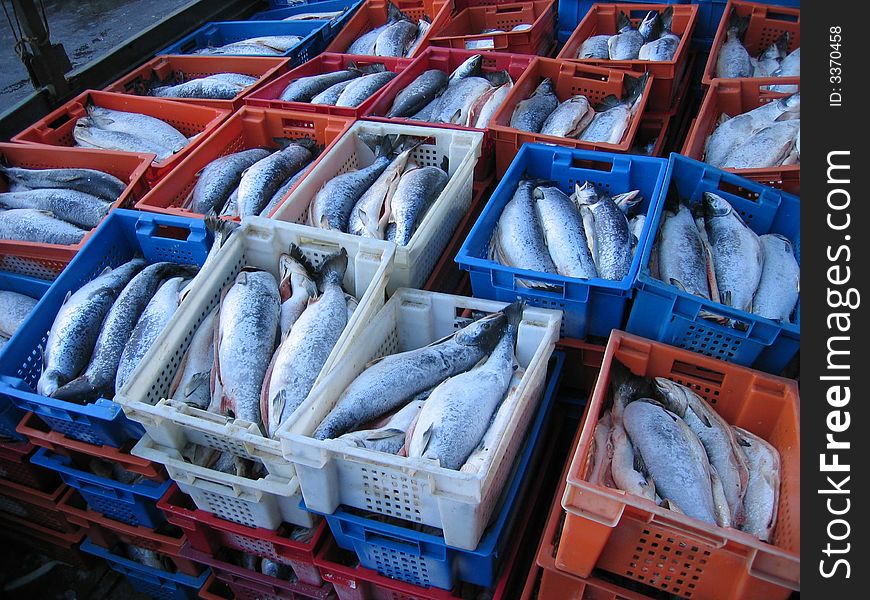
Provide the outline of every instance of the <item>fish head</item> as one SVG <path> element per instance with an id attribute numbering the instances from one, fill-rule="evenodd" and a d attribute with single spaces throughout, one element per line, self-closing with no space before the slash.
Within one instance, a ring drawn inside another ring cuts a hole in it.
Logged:
<path id="1" fill-rule="evenodd" d="M 555 94 L 552 80 L 549 78 L 544 78 L 534 92 L 532 96 Z"/>
<path id="2" fill-rule="evenodd" d="M 458 332 L 455 339 L 458 344 L 470 346 L 476 346 L 488 354 L 496 345 L 501 338 L 507 323 L 507 318 L 504 312 L 499 312 L 484 317 L 470 324 Z"/>
<path id="3" fill-rule="evenodd" d="M 711 192 L 704 192 L 703 197 L 705 215 L 709 219 L 722 217 L 726 216 L 732 212 L 732 207 L 725 199 L 718 195 Z"/>
<path id="4" fill-rule="evenodd" d="M 575 191 L 573 198 L 578 205 L 583 206 L 591 206 L 597 204 L 600 199 L 594 184 L 586 180 L 583 184 L 575 184 Z"/>
<path id="5" fill-rule="evenodd" d="M 450 76 L 449 81 L 455 81 L 455 80 L 475 75 L 480 73 L 482 68 L 483 57 L 481 54 L 477 54 L 465 60 L 460 66 L 456 68 Z"/>
<path id="6" fill-rule="evenodd" d="M 689 405 L 688 398 L 688 391 L 685 387 L 663 377 L 655 377 L 655 385 L 664 406 L 669 410 L 681 416 L 684 416 Z"/>
<path id="7" fill-rule="evenodd" d="M 646 41 L 650 40 L 657 39 L 661 33 L 661 23 L 658 11 L 650 10 L 638 26 L 638 30 Z"/>

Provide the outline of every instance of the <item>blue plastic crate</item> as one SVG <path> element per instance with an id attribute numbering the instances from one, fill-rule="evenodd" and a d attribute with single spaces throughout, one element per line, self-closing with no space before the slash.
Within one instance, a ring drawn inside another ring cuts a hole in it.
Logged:
<path id="1" fill-rule="evenodd" d="M 695 40 L 703 40 L 702 44 L 708 40 L 711 46 L 715 36 L 727 4 L 727 0 L 692 0 L 691 3 L 699 5 L 697 22 L 693 38 Z M 800 0 L 773 0 L 769 1 L 758 1 L 757 4 L 762 4 L 787 7 L 792 8 L 800 8 Z M 707 51 L 711 48 L 708 44 Z"/>
<path id="2" fill-rule="evenodd" d="M 565 358 L 565 353 L 555 351 L 551 362 L 549 376 L 537 414 L 529 430 L 527 441 L 517 459 L 514 474 L 493 514 L 498 516 L 484 534 L 475 551 L 460 550 L 445 545 L 443 537 L 418 532 L 413 529 L 385 523 L 349 512 L 341 507 L 331 515 L 324 515 L 339 547 L 356 552 L 362 566 L 376 571 L 385 576 L 420 586 L 451 589 L 460 581 L 489 588 L 496 583 L 502 558 L 508 554 L 508 542 L 516 543 L 511 534 L 525 507 L 524 497 L 529 483 L 533 478 L 528 470 L 535 466 L 549 441 L 542 434 L 549 419 L 559 385 Z"/>
<path id="3" fill-rule="evenodd" d="M 54 319 L 68 292 L 76 290 L 99 274 L 108 266 L 117 266 L 140 254 L 150 261 L 167 261 L 202 265 L 212 242 L 202 220 L 116 209 L 106 219 L 52 285 L 16 335 L 6 346 L 0 366 L 0 404 L 6 399 L 24 411 L 32 411 L 52 429 L 74 439 L 97 445 L 121 446 L 130 439 L 139 439 L 143 432 L 142 426 L 126 418 L 120 406 L 109 399 L 102 398 L 91 404 L 84 405 L 58 400 L 37 394 L 34 390 L 42 370 L 41 348 L 45 346 Z"/>
<path id="4" fill-rule="evenodd" d="M 135 484 L 126 484 L 79 469 L 73 466 L 71 457 L 55 453 L 45 448 L 39 448 L 30 459 L 32 463 L 57 472 L 67 485 L 79 491 L 89 508 L 110 518 L 130 525 L 156 528 L 165 522 L 165 515 L 155 504 L 165 494 L 173 482 L 168 479 L 162 482 L 157 482 L 145 479 Z"/>
<path id="5" fill-rule="evenodd" d="M 642 266 L 636 284 L 637 290 L 626 331 L 721 360 L 751 367 L 774 374 L 780 373 L 800 349 L 800 303 L 797 308 L 795 323 L 783 324 L 691 295 L 652 277 L 648 267 L 651 250 L 650 246 L 643 249 Z M 798 197 L 763 185 L 677 154 L 671 154 L 668 165 L 667 184 L 662 191 L 663 199 L 672 184 L 681 198 L 693 203 L 701 202 L 704 191 L 714 191 L 728 201 L 740 214 L 748 226 L 759 234 L 780 233 L 796 245 L 798 262 L 800 262 L 800 202 Z M 702 311 L 726 317 L 741 324 L 745 331 L 718 324 L 700 317 Z M 663 202 L 658 204 L 654 216 L 650 217 L 653 238 L 658 230 L 663 210 Z"/>
<path id="6" fill-rule="evenodd" d="M 100 558 L 106 561 L 112 569 L 124 575 L 135 590 L 158 600 L 194 600 L 199 597 L 199 592 L 211 574 L 211 569 L 206 569 L 198 576 L 193 576 L 180 573 L 170 573 L 138 563 L 132 560 L 114 553 L 87 538 L 79 545 L 82 551 Z"/>
<path id="7" fill-rule="evenodd" d="M 250 20 L 255 21 L 281 21 L 291 16 L 311 12 L 332 12 L 347 9 L 345 13 L 333 20 L 325 21 L 324 32 L 328 31 L 325 42 L 331 41 L 353 16 L 364 0 L 327 0 L 323 1 L 294 3 L 276 6 L 272 9 L 258 13 L 252 16 Z M 324 21 L 315 21 L 321 23 Z"/>
<path id="8" fill-rule="evenodd" d="M 664 184 L 667 161 L 663 159 L 566 148 L 536 143 L 524 145 L 502 178 L 462 246 L 455 260 L 463 270 L 469 271 L 474 297 L 510 302 L 523 297 L 530 305 L 563 310 L 561 337 L 584 339 L 590 336 L 608 337 L 611 330 L 622 328 L 633 291 L 632 286 L 639 270 L 641 250 L 652 243 L 649 220 Z M 629 273 L 622 281 L 612 281 L 599 278 L 584 280 L 505 266 L 487 259 L 490 239 L 505 206 L 514 195 L 519 181 L 524 176 L 551 181 L 570 196 L 574 191 L 574 186 L 588 180 L 599 188 L 615 194 L 638 189 L 644 199 L 638 210 L 648 215 Z M 559 291 L 543 291 L 523 286 L 522 280 L 546 283 Z"/>
<path id="9" fill-rule="evenodd" d="M 558 30 L 557 35 L 559 43 L 564 44 L 582 20 L 586 14 L 594 4 L 620 4 L 631 3 L 654 4 L 688 4 L 690 0 L 655 0 L 630 2 L 630 0 L 613 0 L 601 2 L 592 0 L 558 0 Z"/>
<path id="10" fill-rule="evenodd" d="M 0 271 L 0 290 L 20 293 L 39 300 L 47 292 L 52 282 L 19 274 Z M 0 395 L 0 436 L 14 439 L 27 440 L 14 430 L 23 417 L 25 412 L 16 406 L 6 397 Z M 0 352 L 0 364 L 5 364 L 5 346 Z"/>
<path id="11" fill-rule="evenodd" d="M 295 35 L 303 38 L 298 44 L 282 55 L 290 59 L 291 66 L 297 66 L 318 55 L 325 47 L 327 40 L 323 30 L 325 23 L 321 21 L 301 22 L 249 21 L 209 22 L 199 29 L 159 52 L 158 55 L 177 54 L 190 54 L 195 50 L 212 46 L 219 46 L 249 38 L 280 35 Z"/>

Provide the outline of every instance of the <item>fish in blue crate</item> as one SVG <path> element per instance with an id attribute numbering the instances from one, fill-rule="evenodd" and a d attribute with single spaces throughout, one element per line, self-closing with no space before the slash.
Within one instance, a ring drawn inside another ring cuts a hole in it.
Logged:
<path id="1" fill-rule="evenodd" d="M 643 92 L 647 84 L 648 73 L 637 77 L 625 75 L 625 89 L 622 99 L 610 94 L 594 107 L 585 95 L 577 94 L 561 102 L 557 96 L 552 80 L 548 78 L 543 79 L 530 97 L 519 102 L 515 108 L 510 120 L 510 127 L 526 132 L 576 139 L 592 143 L 619 144 L 627 132 L 632 119 L 636 115 Z"/>
<path id="2" fill-rule="evenodd" d="M 799 283 L 800 269 L 795 254 L 794 243 L 785 236 L 775 233 L 759 236 L 749 228 L 727 200 L 711 192 L 705 192 L 703 202 L 693 208 L 680 201 L 675 207 L 672 199 L 666 210 L 651 254 L 650 267 L 653 276 L 690 294 L 782 323 L 791 323 L 799 298 Z"/>
<path id="3" fill-rule="evenodd" d="M 107 173 L 95 169 L 63 168 L 33 169 L 0 165 L 0 172 L 7 185 L 7 191 L 0 194 L 0 239 L 69 245 L 79 243 L 87 232 L 98 225 L 108 214 L 112 205 L 127 187 L 127 183 Z"/>
<path id="4" fill-rule="evenodd" d="M 412 56 L 422 42 L 431 25 L 429 19 L 425 17 L 416 22 L 404 13 L 392 2 L 388 2 L 388 15 L 387 22 L 361 35 L 349 45 L 344 53 L 355 55 L 394 57 L 407 57 Z"/>
<path id="5" fill-rule="evenodd" d="M 468 58 L 451 73 L 435 69 L 427 70 L 397 94 L 386 116 L 436 123 L 440 122 L 457 124 L 477 128 L 486 128 L 490 121 L 513 87 L 512 79 L 507 71 L 485 73 L 482 69 L 483 56 L 478 54 Z"/>
<path id="6" fill-rule="evenodd" d="M 789 96 L 768 102 L 748 112 L 730 117 L 723 115 L 719 123 L 705 141 L 704 161 L 719 168 L 732 169 L 763 168 L 800 164 L 800 92 Z"/>
<path id="7" fill-rule="evenodd" d="M 22 324 L 38 302 L 38 298 L 33 298 L 28 295 L 8 290 L 0 290 L 0 351 Z"/>
<path id="8" fill-rule="evenodd" d="M 282 56 L 292 48 L 299 44 L 303 38 L 295 35 L 279 35 L 277 36 L 262 36 L 235 41 L 221 46 L 201 48 L 193 51 L 193 54 L 204 55 L 244 55 L 267 56 Z"/>
<path id="9" fill-rule="evenodd" d="M 751 56 L 743 41 L 751 16 L 740 17 L 736 11 L 732 11 L 726 33 L 726 39 L 719 51 L 715 69 L 715 76 L 721 78 L 780 77 L 800 77 L 800 47 L 788 53 L 791 38 L 790 32 L 785 32 L 757 56 Z M 785 93 L 797 92 L 797 86 L 788 84 L 767 85 L 765 89 Z"/>
<path id="10" fill-rule="evenodd" d="M 707 401 L 688 387 L 662 377 L 651 379 L 634 375 L 621 363 L 613 362 L 610 380 L 610 399 L 594 430 L 592 460 L 587 480 L 598 485 L 618 489 L 649 500 L 669 509 L 714 525 L 737 528 L 768 542 L 773 538 L 780 497 L 781 461 L 778 451 L 766 440 L 742 428 L 730 425 Z"/>
<path id="11" fill-rule="evenodd" d="M 335 439 L 354 447 L 432 461 L 440 467 L 470 473 L 485 472 L 519 400 L 516 390 L 523 375 L 516 362 L 515 345 L 524 303 L 519 300 L 497 313 L 480 316 L 452 335 L 422 348 L 383 357 L 373 362 L 349 384 L 312 435 L 318 439 Z"/>
<path id="12" fill-rule="evenodd" d="M 634 190 L 613 196 L 598 189 L 590 182 L 576 185 L 573 195 L 569 196 L 557 187 L 547 182 L 525 179 L 520 181 L 512 198 L 502 211 L 490 241 L 489 259 L 507 266 L 583 279 L 601 278 L 618 281 L 627 276 L 645 221 L 645 214 L 632 214 L 643 200 L 638 191 Z M 546 286 L 546 284 L 527 282 L 530 287 Z"/>
<path id="13" fill-rule="evenodd" d="M 613 60 L 617 61 L 630 60 L 640 60 L 664 62 L 673 60 L 675 56 L 681 40 L 680 36 L 671 31 L 673 12 L 673 8 L 669 6 L 661 12 L 649 11 L 636 28 L 625 13 L 620 10 L 617 20 L 617 33 L 592 36 L 583 42 L 576 55 L 578 59 Z"/>
<path id="14" fill-rule="evenodd" d="M 148 263 L 145 259 L 137 257 L 114 268 L 106 268 L 100 275 L 69 294 L 55 317 L 42 353 L 43 369 L 36 386 L 37 392 L 43 395 L 81 404 L 95 401 L 101 397 L 111 398 L 123 385 L 168 323 L 187 291 L 189 285 L 199 270 L 196 266 L 165 262 Z M 213 220 L 207 225 L 215 231 L 215 242 L 208 257 L 213 256 L 231 235 L 236 226 Z"/>

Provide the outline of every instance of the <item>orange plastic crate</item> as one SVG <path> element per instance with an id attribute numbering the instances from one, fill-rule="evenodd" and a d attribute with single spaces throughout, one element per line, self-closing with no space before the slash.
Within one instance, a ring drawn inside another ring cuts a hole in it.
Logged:
<path id="1" fill-rule="evenodd" d="M 550 78 L 553 82 L 556 95 L 561 102 L 577 94 L 584 94 L 593 105 L 599 102 L 609 95 L 623 96 L 626 76 L 635 76 L 622 71 L 585 65 L 581 63 L 542 58 L 536 58 L 515 84 L 508 97 L 494 116 L 490 125 L 491 135 L 495 141 L 496 159 L 496 176 L 502 176 L 523 144 L 529 142 L 538 142 L 574 148 L 620 152 L 628 152 L 633 145 L 649 97 L 650 89 L 654 82 L 654 76 L 650 76 L 640 98 L 636 113 L 619 144 L 591 143 L 573 139 L 520 131 L 509 127 L 511 117 L 518 103 L 530 97 L 544 78 Z"/>
<path id="2" fill-rule="evenodd" d="M 502 3 L 497 5 L 469 7 L 452 16 L 447 24 L 439 30 L 431 40 L 431 45 L 466 50 L 466 42 L 476 42 L 480 44 L 491 42 L 492 47 L 473 49 L 476 51 L 489 50 L 507 53 L 547 56 L 555 41 L 555 24 L 556 6 L 552 0 L 534 0 L 530 2 L 518 3 Z M 532 28 L 522 31 L 510 31 L 513 27 L 520 24 L 529 24 Z M 486 29 L 500 29 L 505 33 L 480 33 Z"/>
<path id="3" fill-rule="evenodd" d="M 688 72 L 691 39 L 697 19 L 698 5 L 686 5 L 640 4 L 594 4 L 565 44 L 557 58 L 605 68 L 621 69 L 637 73 L 649 72 L 656 77 L 650 93 L 648 109 L 657 112 L 665 112 L 673 108 L 683 78 Z M 619 61 L 586 59 L 580 60 L 576 58 L 578 52 L 584 41 L 595 35 L 614 34 L 618 32 L 617 21 L 618 15 L 623 11 L 636 26 L 649 11 L 663 12 L 669 5 L 673 10 L 672 32 L 682 38 L 672 61 L 654 61 L 637 60 Z"/>
<path id="4" fill-rule="evenodd" d="M 202 169 L 215 159 L 242 150 L 264 146 L 275 147 L 275 138 L 285 138 L 296 139 L 307 138 L 315 140 L 322 150 L 315 162 L 328 151 L 331 144 L 353 123 L 353 119 L 312 113 L 303 113 L 245 106 L 232 116 L 207 139 L 202 142 L 190 155 L 136 204 L 136 209 L 188 217 L 200 215 L 182 206 L 194 187 Z"/>
<path id="5" fill-rule="evenodd" d="M 693 121 L 681 154 L 703 162 L 706 140 L 718 125 L 722 114 L 732 117 L 745 113 L 767 103 L 789 95 L 762 89 L 770 84 L 795 84 L 799 88 L 800 78 L 769 78 L 765 79 L 716 79 L 707 91 L 697 116 Z M 800 164 L 769 168 L 747 169 L 730 169 L 730 171 L 757 182 L 800 195 Z"/>
<path id="6" fill-rule="evenodd" d="M 143 114 L 161 119 L 174 127 L 186 136 L 197 136 L 180 151 L 160 162 L 152 162 L 145 175 L 147 181 L 152 184 L 169 172 L 207 137 L 228 116 L 229 111 L 158 98 L 133 96 L 108 92 L 90 90 L 84 92 L 12 138 L 13 142 L 54 146 L 74 147 L 73 130 L 77 120 L 87 115 L 86 107 L 90 104 L 109 109 Z M 124 152 L 106 151 L 118 155 L 129 156 L 134 154 Z"/>
<path id="7" fill-rule="evenodd" d="M 252 106 L 333 115 L 351 118 L 362 117 L 385 91 L 391 82 L 381 88 L 361 104 L 355 108 L 315 104 L 304 102 L 289 102 L 280 100 L 281 94 L 288 85 L 296 79 L 345 70 L 353 63 L 356 67 L 361 68 L 380 63 L 388 70 L 400 74 L 412 63 L 413 59 L 381 57 L 366 57 L 343 54 L 334 54 L 324 53 L 261 87 L 245 99 L 245 105 Z"/>
<path id="8" fill-rule="evenodd" d="M 34 169 L 59 168 L 87 168 L 100 170 L 110 174 L 128 183 L 127 187 L 112 205 L 112 209 L 130 207 L 135 201 L 144 196 L 148 189 L 145 179 L 153 155 L 147 154 L 119 153 L 101 150 L 77 148 L 51 148 L 13 143 L 0 143 L 0 158 L 6 165 Z M 90 236 L 90 231 L 79 244 L 69 245 L 45 244 L 0 239 L 0 269 L 51 280 L 61 272 Z M 0 180 L 0 193 L 8 190 L 5 180 Z"/>
<path id="9" fill-rule="evenodd" d="M 30 458 L 36 451 L 36 447 L 32 443 L 13 440 L 0 443 L 0 479 L 13 482 L 27 487 L 44 491 L 49 491 L 56 488 L 61 482 L 57 473 L 37 465 L 31 464 Z"/>
<path id="10" fill-rule="evenodd" d="M 800 9 L 749 2 L 730 0 L 726 6 L 712 45 L 702 80 L 703 86 L 709 86 L 715 78 L 716 65 L 719 53 L 727 38 L 728 23 L 733 10 L 740 17 L 749 17 L 749 25 L 742 41 L 751 56 L 757 57 L 780 38 L 783 33 L 790 33 L 788 51 L 790 52 L 800 47 Z"/>
<path id="11" fill-rule="evenodd" d="M 18 517 L 30 524 L 57 532 L 66 533 L 72 532 L 76 529 L 57 508 L 60 499 L 69 487 L 61 482 L 52 489 L 43 491 L 20 484 L 0 479 L 0 513 L 5 517 Z"/>
<path id="12" fill-rule="evenodd" d="M 71 566 L 83 568 L 90 568 L 94 562 L 89 555 L 79 552 L 78 547 L 87 534 L 84 530 L 76 528 L 68 532 L 59 532 L 36 524 L 25 519 L 4 513 L 0 513 L 0 537 L 5 541 L 14 543 L 16 548 L 29 547 L 38 551 L 48 557 L 66 563 Z"/>
<path id="13" fill-rule="evenodd" d="M 388 12 L 388 0 L 365 0 L 364 2 L 331 43 L 326 48 L 325 52 L 336 53 L 346 53 L 351 43 L 364 34 L 386 23 Z M 407 16 L 416 22 L 426 16 L 432 24 L 421 43 L 409 58 L 413 58 L 419 55 L 424 49 L 428 47 L 431 39 L 449 20 L 453 5 L 452 0 L 394 0 L 393 3 Z"/>
<path id="14" fill-rule="evenodd" d="M 148 84 L 155 80 L 171 85 L 175 83 L 178 76 L 182 76 L 182 81 L 228 72 L 243 74 L 258 78 L 257 82 L 243 90 L 232 99 L 228 100 L 197 99 L 191 98 L 166 98 L 173 101 L 233 111 L 241 107 L 245 97 L 288 70 L 290 59 L 277 57 L 162 55 L 152 59 L 107 87 L 103 91 L 142 96 L 147 96 Z"/>
<path id="15" fill-rule="evenodd" d="M 573 458 L 562 503 L 567 513 L 555 560 L 557 570 L 587 578 L 595 567 L 677 595 L 701 599 L 783 600 L 800 587 L 800 442 L 799 393 L 794 382 L 614 330 L 608 343 L 596 387 L 584 415 L 581 439 Z M 783 461 L 779 511 L 772 545 L 736 529 L 716 527 L 657 506 L 654 502 L 585 481 L 589 468 L 594 429 L 609 393 L 609 375 L 614 360 L 621 362 L 637 375 L 666 377 L 691 388 L 711 403 L 725 420 L 758 434 L 777 448 Z"/>

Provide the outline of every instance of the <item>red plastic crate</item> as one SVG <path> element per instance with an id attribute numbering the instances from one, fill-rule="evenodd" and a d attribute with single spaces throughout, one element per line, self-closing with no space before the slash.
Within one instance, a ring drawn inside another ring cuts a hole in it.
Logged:
<path id="1" fill-rule="evenodd" d="M 187 137 L 197 136 L 180 151 L 160 162 L 152 162 L 144 175 L 149 184 L 153 184 L 169 172 L 194 149 L 229 115 L 229 111 L 157 98 L 133 96 L 108 92 L 90 90 L 84 92 L 12 138 L 13 142 L 53 146 L 74 147 L 73 131 L 76 121 L 87 114 L 86 107 L 90 104 L 114 110 L 139 113 L 158 118 L 173 126 Z M 124 152 L 104 151 L 112 154 L 128 156 L 132 154 Z"/>
<path id="2" fill-rule="evenodd" d="M 25 519 L 8 514 L 0 512 L 0 539 L 14 543 L 16 548 L 24 546 L 29 547 L 52 559 L 60 561 L 72 566 L 86 569 L 92 567 L 94 562 L 90 555 L 79 552 L 78 547 L 86 535 L 84 530 L 76 528 L 68 532 L 60 532 L 40 526 Z"/>
<path id="3" fill-rule="evenodd" d="M 13 482 L 31 488 L 45 491 L 55 489 L 60 482 L 58 475 L 54 472 L 30 463 L 30 457 L 37 449 L 32 443 L 16 441 L 0 442 L 0 479 Z"/>
<path id="4" fill-rule="evenodd" d="M 463 292 L 470 289 L 470 280 L 468 272 L 460 270 L 454 259 L 458 251 L 480 214 L 493 187 L 494 177 L 490 176 L 486 181 L 475 181 L 473 185 L 473 195 L 471 205 L 468 211 L 461 221 L 429 278 L 423 286 L 423 290 L 436 291 L 460 295 L 471 295 Z"/>
<path id="5" fill-rule="evenodd" d="M 209 577 L 203 585 L 199 592 L 199 598 L 203 600 L 234 600 L 235 596 L 229 586 L 217 578 L 213 570 Z"/>
<path id="6" fill-rule="evenodd" d="M 584 414 L 582 434 L 568 474 L 567 487 L 562 503 L 567 513 L 555 559 L 557 570 L 587 578 L 595 567 L 671 593 L 699 599 L 784 599 L 800 587 L 800 479 L 799 400 L 797 386 L 794 382 L 614 330 L 611 335 L 595 390 Z M 666 509 L 646 500 L 616 490 L 587 482 L 594 429 L 609 394 L 609 375 L 614 359 L 622 363 L 635 374 L 648 377 L 663 376 L 688 386 L 710 402 L 727 422 L 744 427 L 763 437 L 778 449 L 782 463 L 780 502 L 772 545 L 736 529 L 716 527 Z"/>
<path id="7" fill-rule="evenodd" d="M 127 187 L 113 204 L 112 208 L 131 207 L 134 202 L 145 195 L 148 189 L 145 178 L 153 155 L 145 154 L 119 153 L 101 150 L 78 148 L 50 148 L 12 143 L 0 143 L 0 158 L 6 165 L 33 169 L 56 168 L 87 168 L 100 170 L 110 174 L 128 183 Z M 90 231 L 77 245 L 63 245 L 7 240 L 0 240 L 0 268 L 45 279 L 54 278 L 69 262 L 90 236 Z M 8 191 L 5 179 L 0 182 L 0 192 Z"/>
<path id="8" fill-rule="evenodd" d="M 657 112 L 665 112 L 671 110 L 684 76 L 688 75 L 691 39 L 697 20 L 698 6 L 694 4 L 594 4 L 565 44 L 557 58 L 574 62 L 606 68 L 618 69 L 639 73 L 648 72 L 655 76 L 647 109 Z M 649 11 L 661 12 L 670 6 L 673 10 L 672 32 L 682 38 L 672 61 L 655 61 L 635 60 L 619 61 L 592 59 L 578 60 L 576 56 L 584 41 L 595 35 L 614 34 L 618 32 L 617 19 L 620 12 L 624 12 L 636 26 Z"/>
<path id="9" fill-rule="evenodd" d="M 479 53 L 473 51 L 431 47 L 424 52 L 386 87 L 366 112 L 365 120 L 432 126 L 435 124 L 404 118 L 389 118 L 385 117 L 391 108 L 397 95 L 425 71 L 433 69 L 440 69 L 449 75 L 466 60 Z M 514 55 L 487 51 L 483 56 L 482 68 L 484 72 L 507 71 L 515 83 L 532 63 L 534 57 L 525 55 Z M 491 175 L 494 162 L 494 144 L 488 129 L 471 128 L 453 124 L 444 124 L 438 123 L 438 127 L 453 129 L 485 132 L 481 155 L 475 170 L 475 178 L 482 180 Z"/>
<path id="10" fill-rule="evenodd" d="M 75 489 L 69 489 L 60 500 L 59 510 L 66 515 L 68 521 L 86 530 L 88 538 L 100 546 L 111 549 L 119 543 L 141 547 L 165 556 L 174 564 L 177 571 L 186 574 L 196 576 L 203 572 L 200 565 L 181 555 L 181 549 L 186 542 L 185 534 L 179 528 L 169 528 L 164 532 L 159 532 L 149 528 L 133 526 L 109 518 L 96 511 L 89 510 L 84 500 Z"/>
<path id="11" fill-rule="evenodd" d="M 152 59 L 105 88 L 104 91 L 141 96 L 147 96 L 147 85 L 154 80 L 174 84 L 177 75 L 182 75 L 184 81 L 226 72 L 237 73 L 259 78 L 253 85 L 239 92 L 232 100 L 221 100 L 186 98 L 168 98 L 174 101 L 232 111 L 240 108 L 247 96 L 288 69 L 290 59 L 278 57 L 170 55 L 161 55 Z"/>
<path id="12" fill-rule="evenodd" d="M 192 500 L 173 485 L 156 505 L 166 514 L 168 522 L 183 529 L 193 550 L 214 556 L 223 548 L 241 551 L 289 565 L 293 568 L 300 581 L 316 587 L 322 584 L 320 573 L 313 563 L 315 552 L 324 539 L 326 528 L 325 520 L 321 520 L 311 540 L 306 543 L 296 542 L 287 535 L 292 526 L 286 525 L 277 530 L 249 527 L 225 520 L 205 511 L 196 509 Z"/>
<path id="13" fill-rule="evenodd" d="M 716 79 L 707 91 L 697 116 L 692 124 L 682 151 L 683 155 L 703 162 L 706 140 L 718 125 L 720 116 L 724 114 L 733 117 L 745 113 L 762 105 L 790 95 L 761 89 L 772 84 L 793 84 L 799 86 L 799 78 L 761 78 L 757 79 Z M 800 164 L 760 169 L 727 169 L 730 171 L 757 182 L 795 194 L 800 196 Z"/>
<path id="14" fill-rule="evenodd" d="M 497 5 L 470 7 L 460 10 L 450 18 L 449 22 L 440 29 L 431 40 L 432 46 L 466 50 L 466 42 L 476 42 L 480 44 L 491 42 L 492 47 L 474 49 L 475 51 L 488 50 L 506 53 L 547 56 L 555 42 L 556 12 L 556 3 L 552 0 L 534 0 L 530 2 L 518 3 L 501 3 Z M 522 31 L 510 31 L 513 27 L 520 24 L 530 24 L 532 28 Z M 501 29 L 504 33 L 480 33 L 486 29 Z"/>
<path id="15" fill-rule="evenodd" d="M 388 12 L 388 0 L 365 0 L 352 17 L 324 51 L 332 53 L 346 53 L 351 43 L 364 34 L 386 23 Z M 426 16 L 432 24 L 421 43 L 409 59 L 418 56 L 424 49 L 428 47 L 431 39 L 449 20 L 453 5 L 451 0 L 394 0 L 393 2 L 403 13 L 416 22 Z"/>
<path id="16" fill-rule="evenodd" d="M 116 448 L 106 445 L 98 446 L 70 438 L 57 431 L 52 431 L 47 424 L 31 412 L 27 412 L 15 430 L 29 439 L 28 440 L 36 446 L 47 448 L 53 452 L 67 456 L 77 456 L 82 454 L 98 458 L 119 465 L 126 470 L 143 476 L 154 481 L 165 481 L 167 477 L 165 469 L 162 465 L 130 454 L 131 442 L 121 448 Z"/>
<path id="17" fill-rule="evenodd" d="M 0 480 L 0 513 L 11 516 L 18 517 L 33 525 L 59 532 L 68 533 L 77 530 L 58 509 L 59 500 L 69 488 L 61 482 L 53 490 L 43 491 L 5 480 Z"/>
<path id="18" fill-rule="evenodd" d="M 715 78 L 715 71 L 719 53 L 727 38 L 728 23 L 733 10 L 740 17 L 749 17 L 749 25 L 742 41 L 751 56 L 757 57 L 780 38 L 783 33 L 790 33 L 788 53 L 800 47 L 800 9 L 759 3 L 730 0 L 726 6 L 715 37 L 702 78 L 702 85 L 709 86 Z"/>
<path id="19" fill-rule="evenodd" d="M 288 102 L 279 100 L 283 90 L 293 81 L 300 78 L 345 70 L 353 64 L 360 69 L 375 64 L 383 64 L 387 70 L 401 74 L 407 66 L 413 63 L 414 59 L 379 57 L 366 57 L 343 54 L 324 53 L 292 70 L 256 90 L 245 99 L 245 105 L 252 106 L 333 115 L 351 118 L 358 118 L 364 116 L 391 82 L 379 90 L 356 108 L 312 104 L 307 102 Z"/>
<path id="20" fill-rule="evenodd" d="M 136 209 L 185 217 L 195 217 L 200 215 L 182 206 L 195 185 L 201 170 L 216 158 L 247 149 L 265 146 L 275 147 L 274 138 L 313 139 L 323 149 L 315 162 L 328 151 L 331 144 L 353 123 L 353 119 L 342 117 L 245 106 L 231 117 L 205 140 L 180 164 L 136 204 Z"/>
<path id="21" fill-rule="evenodd" d="M 515 83 L 513 89 L 493 118 L 489 132 L 495 142 L 497 176 L 503 175 L 523 144 L 529 142 L 538 142 L 573 148 L 619 152 L 628 152 L 633 145 L 655 78 L 651 75 L 640 97 L 636 112 L 620 144 L 591 143 L 573 139 L 520 131 L 510 127 L 511 117 L 518 103 L 530 97 L 544 78 L 550 78 L 553 82 L 556 95 L 561 102 L 577 94 L 584 94 L 594 105 L 609 95 L 623 96 L 627 72 L 590 66 L 577 62 L 540 58 L 535 58 L 531 65 Z"/>
<path id="22" fill-rule="evenodd" d="M 225 554 L 212 555 L 194 550 L 188 543 L 182 550 L 182 555 L 190 559 L 206 565 L 212 568 L 218 580 L 224 582 L 233 592 L 237 600 L 264 600 L 268 598 L 327 600 L 334 597 L 332 584 L 326 583 L 316 586 L 299 581 L 293 582 L 265 575 L 236 565 L 229 561 Z"/>

